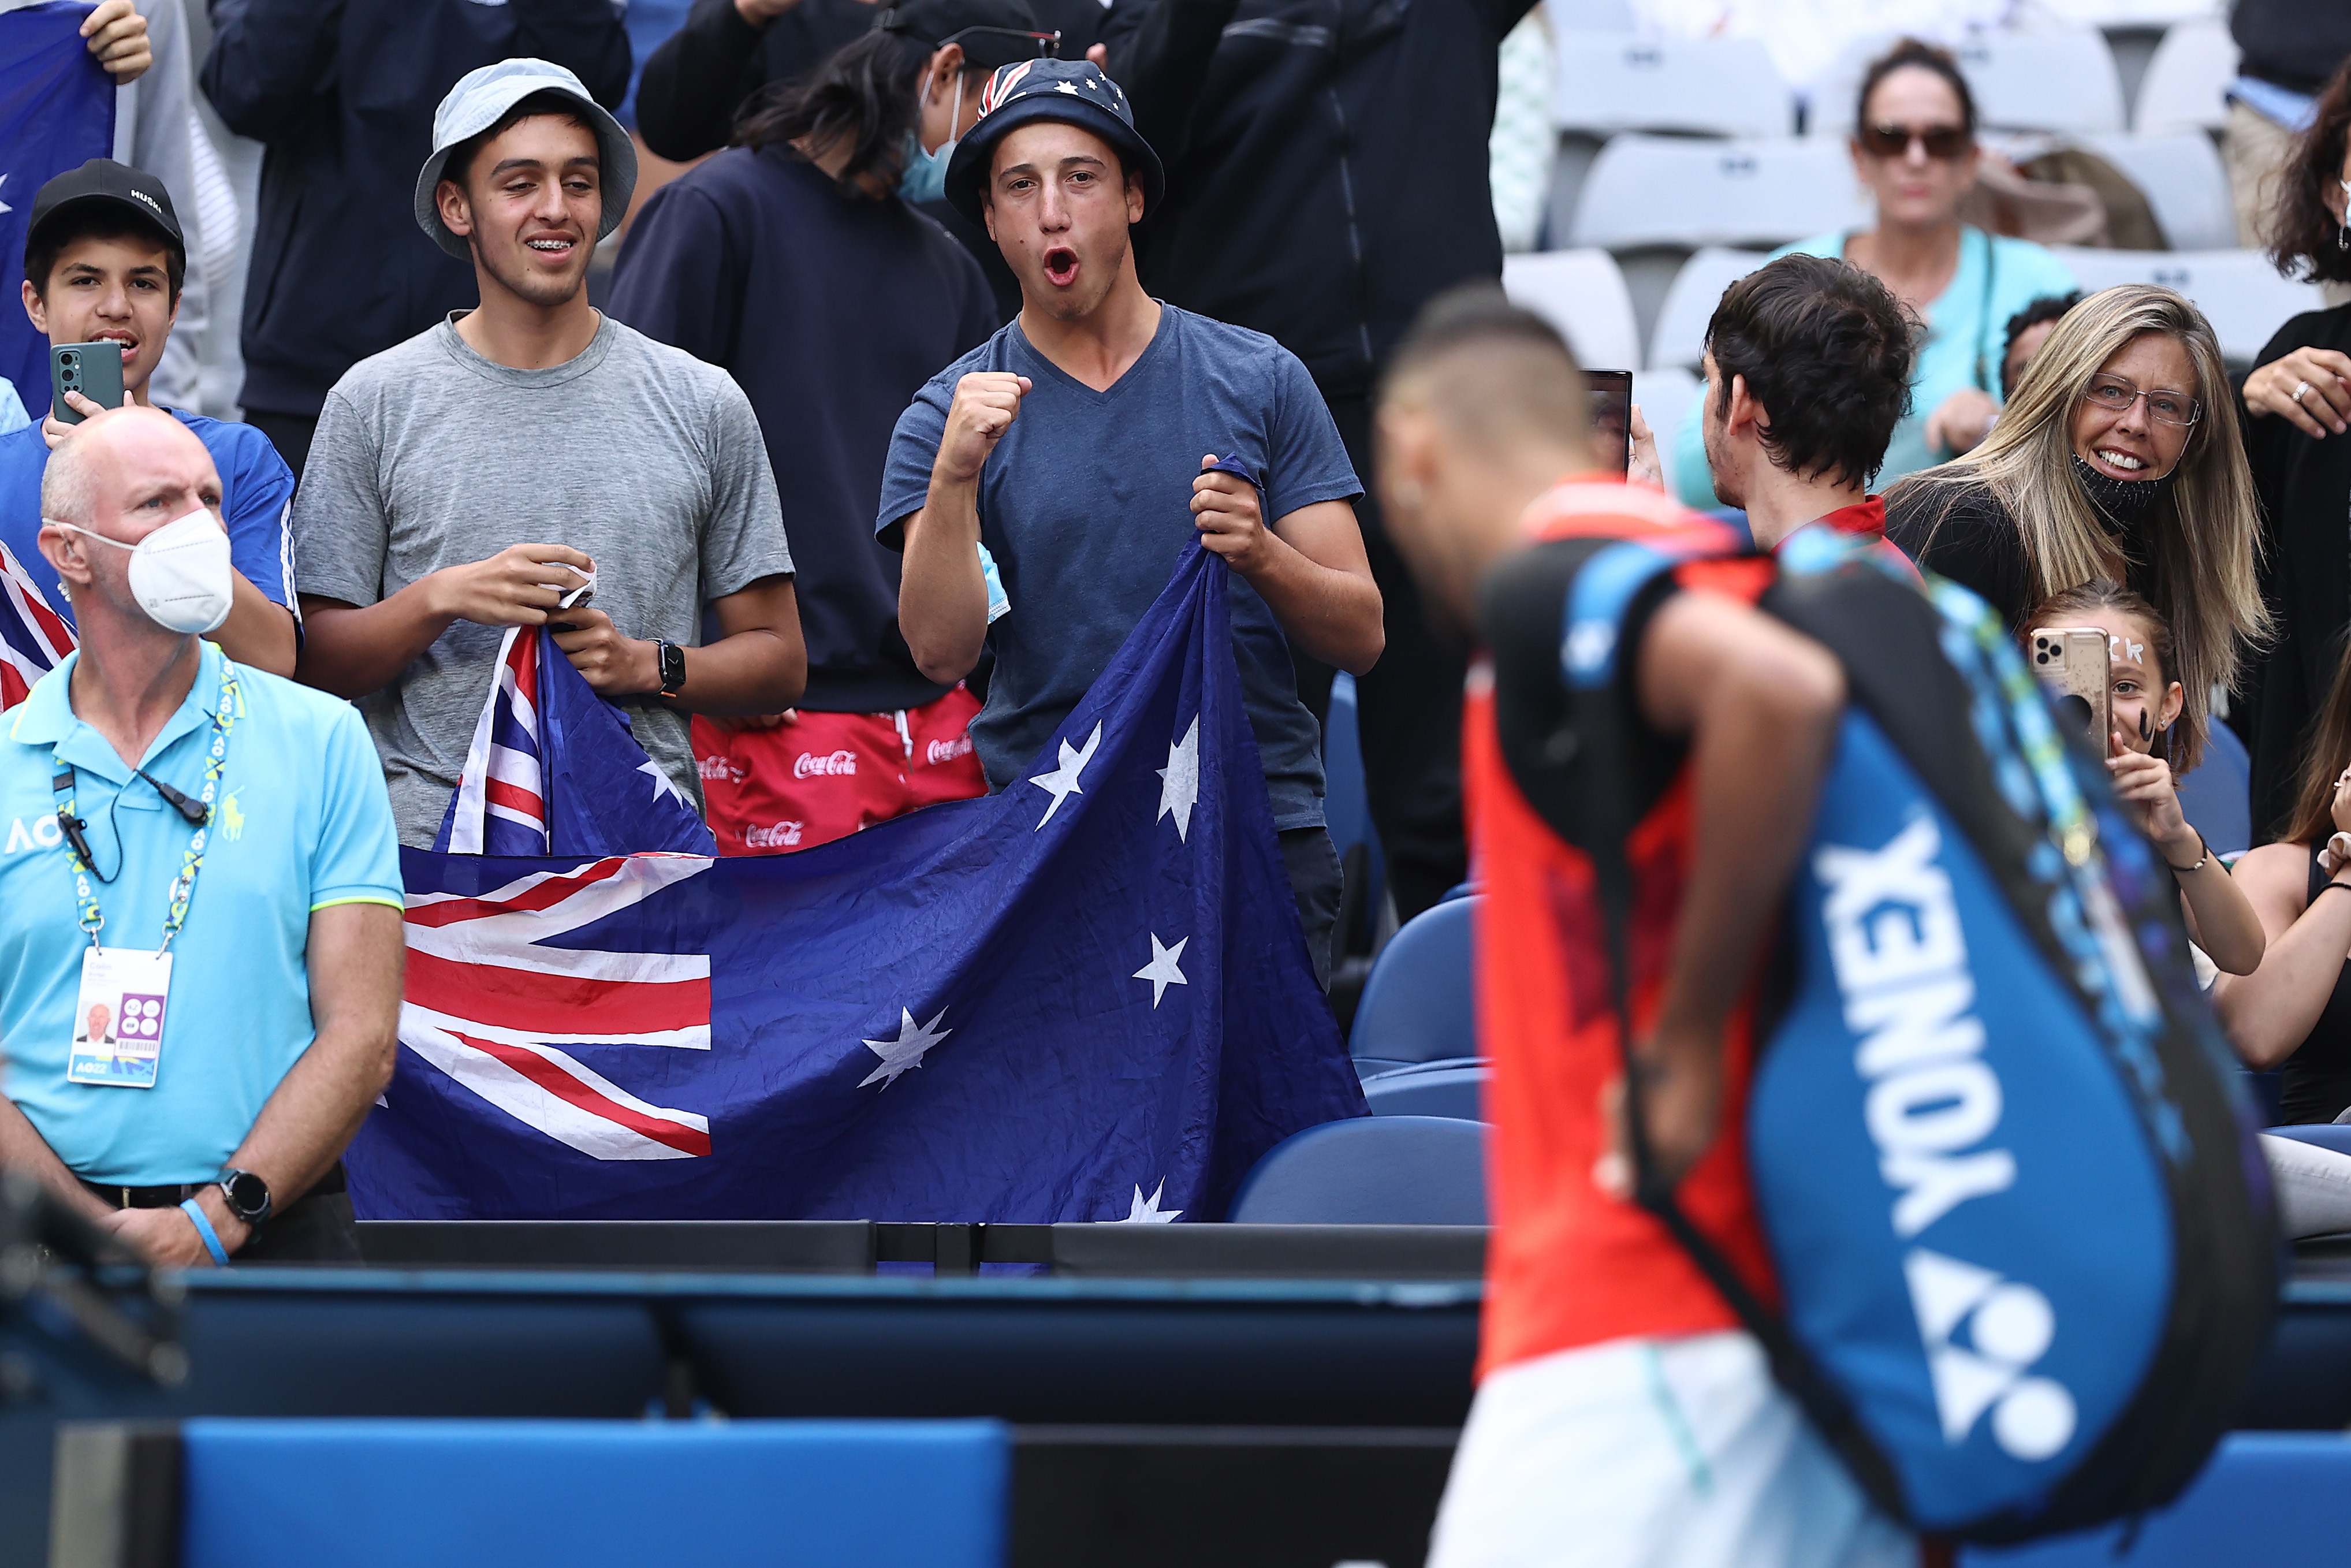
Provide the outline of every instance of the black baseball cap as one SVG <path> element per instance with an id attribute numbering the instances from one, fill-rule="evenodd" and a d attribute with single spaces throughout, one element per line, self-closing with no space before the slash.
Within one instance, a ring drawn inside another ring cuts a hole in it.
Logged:
<path id="1" fill-rule="evenodd" d="M 183 267 L 185 260 L 185 239 L 165 183 L 150 173 L 108 159 L 92 159 L 73 170 L 57 175 L 41 186 L 35 196 L 26 234 L 26 263 L 47 227 L 68 212 L 99 209 L 110 215 L 130 214 L 159 232 Z"/>
<path id="2" fill-rule="evenodd" d="M 897 0 L 881 6 L 872 24 L 873 30 L 894 33 L 936 49 L 951 42 L 961 45 L 969 64 L 989 68 L 1056 53 L 1061 34 L 1040 27 L 1029 0 Z"/>

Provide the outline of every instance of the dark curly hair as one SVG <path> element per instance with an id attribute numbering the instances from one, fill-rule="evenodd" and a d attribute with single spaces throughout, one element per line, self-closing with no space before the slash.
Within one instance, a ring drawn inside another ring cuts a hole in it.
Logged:
<path id="1" fill-rule="evenodd" d="M 2346 131 L 2351 131 L 2351 62 L 2346 62 L 2334 76 L 2316 102 L 2314 120 L 2298 139 L 2288 160 L 2276 174 L 2277 201 L 2273 214 L 2268 255 L 2281 273 L 2318 281 L 2351 282 L 2351 253 L 2339 246 L 2340 225 L 2323 199 L 2339 178 L 2346 153 Z"/>
<path id="2" fill-rule="evenodd" d="M 860 36 L 806 73 L 771 88 L 746 108 L 737 125 L 736 142 L 753 149 L 802 141 L 820 150 L 846 140 L 852 150 L 836 182 L 846 194 L 864 194 L 860 177 L 870 173 L 893 188 L 903 172 L 904 140 L 918 125 L 921 78 L 933 52 L 931 46 L 898 33 L 876 28 Z"/>
<path id="3" fill-rule="evenodd" d="M 2085 297 L 2081 290 L 2074 290 L 2064 294 L 2038 296 L 2009 319 L 2005 326 L 2000 375 L 2001 398 L 2004 402 L 2013 393 L 2013 381 L 2007 364 L 2020 337 L 2035 326 L 2058 320 Z"/>
<path id="4" fill-rule="evenodd" d="M 1795 253 L 1770 263 L 1727 289 L 1709 323 L 1706 343 L 1718 370 L 1717 418 L 1728 414 L 1732 377 L 1744 377 L 1749 393 L 1768 412 L 1771 423 L 1761 437 L 1774 465 L 1807 478 L 1826 475 L 1865 487 L 1879 471 L 1894 430 L 1908 411 L 1918 323 L 1875 276 L 1839 260 Z"/>
<path id="5" fill-rule="evenodd" d="M 1978 128 L 1977 111 L 1970 89 L 1951 51 L 1916 37 L 1905 37 L 1870 64 L 1863 78 L 1854 111 L 1856 137 L 1869 129 L 1868 104 L 1877 86 L 1893 72 L 1907 68 L 1923 68 L 1940 77 L 1949 85 L 1960 107 L 1963 131 L 1971 138 Z"/>

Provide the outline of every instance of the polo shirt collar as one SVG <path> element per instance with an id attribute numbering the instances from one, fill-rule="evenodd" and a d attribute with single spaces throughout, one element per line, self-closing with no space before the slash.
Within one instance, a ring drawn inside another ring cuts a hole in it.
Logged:
<path id="1" fill-rule="evenodd" d="M 120 785 L 130 782 L 131 771 L 110 741 L 71 711 L 69 680 L 79 658 L 78 650 L 37 683 L 10 717 L 8 738 L 19 744 L 52 751 L 59 760 Z M 139 765 L 147 768 L 181 737 L 208 723 L 219 695 L 220 663 L 225 656 L 214 643 L 200 641 L 200 664 L 190 690 L 149 746 Z"/>

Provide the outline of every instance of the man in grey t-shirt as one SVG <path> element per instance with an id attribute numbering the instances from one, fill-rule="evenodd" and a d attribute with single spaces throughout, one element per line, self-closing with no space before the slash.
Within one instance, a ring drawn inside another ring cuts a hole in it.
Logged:
<path id="1" fill-rule="evenodd" d="M 622 706 L 645 750 L 688 798 L 700 801 L 686 713 L 778 713 L 799 696 L 806 664 L 776 486 L 752 408 L 729 376 L 595 312 L 583 287 L 590 255 L 626 211 L 635 172 L 628 139 L 569 72 L 539 61 L 510 60 L 468 74 L 442 103 L 417 194 L 419 222 L 446 250 L 473 258 L 483 303 L 350 370 L 327 397 L 293 514 L 297 570 L 307 627 L 298 677 L 359 701 L 383 759 L 402 842 L 430 845 L 458 779 L 506 626 L 553 623 L 556 643 L 597 691 Z M 559 600 L 593 577 L 592 605 L 558 610 Z M 722 636 L 696 646 L 705 601 Z"/>

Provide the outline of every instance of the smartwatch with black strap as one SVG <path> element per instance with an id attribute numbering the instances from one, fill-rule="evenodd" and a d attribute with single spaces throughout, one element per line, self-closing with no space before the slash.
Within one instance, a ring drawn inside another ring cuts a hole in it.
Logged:
<path id="1" fill-rule="evenodd" d="M 670 695 L 681 689 L 686 680 L 686 667 L 682 648 L 669 642 L 656 640 L 656 646 L 661 695 Z"/>
<path id="2" fill-rule="evenodd" d="M 224 1171 L 218 1182 L 230 1212 L 256 1230 L 268 1220 L 274 1212 L 272 1195 L 266 1180 L 256 1173 L 230 1167 Z"/>

